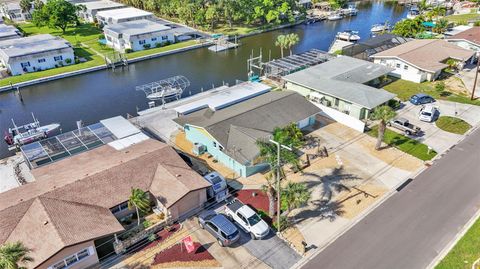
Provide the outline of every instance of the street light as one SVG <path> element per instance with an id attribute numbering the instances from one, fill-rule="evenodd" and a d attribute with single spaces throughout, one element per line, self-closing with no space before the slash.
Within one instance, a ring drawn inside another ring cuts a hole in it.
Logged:
<path id="1" fill-rule="evenodd" d="M 293 151 L 293 149 L 284 145 L 283 145 L 278 142 L 271 139 L 269 141 L 277 146 L 277 169 L 276 173 L 277 183 L 277 223 L 278 231 L 276 232 L 280 232 L 280 207 L 281 203 L 280 196 L 280 164 L 281 166 L 280 159 L 280 154 L 281 148 L 283 148 L 290 151 Z"/>
<path id="2" fill-rule="evenodd" d="M 476 71 L 475 76 L 474 83 L 471 96 L 471 100 L 474 100 L 475 96 L 475 92 L 476 88 L 478 74 L 479 70 L 480 58 L 480 52 L 478 52 L 476 53 L 477 59 Z"/>

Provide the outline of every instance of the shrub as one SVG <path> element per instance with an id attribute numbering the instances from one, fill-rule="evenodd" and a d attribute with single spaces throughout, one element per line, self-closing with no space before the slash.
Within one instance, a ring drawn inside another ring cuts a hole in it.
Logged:
<path id="1" fill-rule="evenodd" d="M 399 109 L 401 105 L 401 101 L 394 99 L 392 99 L 387 102 L 387 104 L 388 106 L 395 110 Z"/>
<path id="2" fill-rule="evenodd" d="M 142 46 L 146 49 L 150 49 L 151 48 L 151 44 L 145 44 Z"/>
<path id="3" fill-rule="evenodd" d="M 480 21 L 475 21 L 474 24 L 474 26 L 480 26 Z"/>
<path id="4" fill-rule="evenodd" d="M 158 48 L 162 47 L 164 45 L 161 43 L 155 43 L 155 47 Z"/>
<path id="5" fill-rule="evenodd" d="M 280 230 L 283 231 L 287 228 L 290 227 L 291 224 L 286 216 L 280 216 Z M 277 231 L 278 231 L 276 219 L 275 217 L 275 220 L 272 225 L 276 232 Z"/>
<path id="6" fill-rule="evenodd" d="M 155 241 L 157 238 L 156 234 L 152 234 L 148 236 L 148 240 L 151 242 Z"/>
<path id="7" fill-rule="evenodd" d="M 441 93 L 441 92 L 445 91 L 445 83 L 442 81 L 441 81 L 435 84 L 435 90 Z"/>
<path id="8" fill-rule="evenodd" d="M 165 43 L 164 41 L 164 45 L 167 46 L 171 44 L 171 43 L 168 39 Z"/>
<path id="9" fill-rule="evenodd" d="M 151 226 L 153 224 L 149 221 L 147 220 L 146 219 L 143 223 L 144 228 L 147 228 Z"/>
<path id="10" fill-rule="evenodd" d="M 134 51 L 130 48 L 126 48 L 128 49 L 125 49 L 125 53 L 131 53 Z"/>
<path id="11" fill-rule="evenodd" d="M 72 63 L 72 59 L 68 58 L 65 60 L 66 65 L 67 64 L 71 64 Z"/>
<path id="12" fill-rule="evenodd" d="M 75 64 L 81 63 L 80 62 L 80 61 L 78 57 L 76 57 L 75 60 Z"/>

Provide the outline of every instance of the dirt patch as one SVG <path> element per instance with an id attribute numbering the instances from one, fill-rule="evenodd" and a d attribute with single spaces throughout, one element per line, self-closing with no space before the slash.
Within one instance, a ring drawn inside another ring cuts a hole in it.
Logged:
<path id="1" fill-rule="evenodd" d="M 468 89 L 465 86 L 463 82 L 460 78 L 453 76 L 450 77 L 443 81 L 445 83 L 445 87 L 448 91 L 462 95 L 468 95 L 469 93 Z"/>
<path id="2" fill-rule="evenodd" d="M 221 263 L 220 265 L 216 260 L 205 260 L 205 261 L 185 262 L 177 262 L 165 263 L 157 265 L 152 266 L 149 268 L 190 268 L 194 267 L 205 268 L 217 267 L 221 267 Z"/>
<path id="3" fill-rule="evenodd" d="M 382 197 L 387 191 L 385 187 L 378 185 L 371 184 L 367 184 L 352 188 L 350 192 L 343 192 L 337 195 L 334 200 L 343 205 L 344 214 L 341 216 L 345 218 L 350 219 L 355 217 L 362 212 L 371 205 L 378 199 Z"/>
<path id="4" fill-rule="evenodd" d="M 143 251 L 154 247 L 160 244 L 176 232 L 181 228 L 180 224 L 176 224 L 169 229 L 164 229 L 156 233 L 156 235 L 157 239 L 153 241 L 146 246 L 142 249 L 139 251 Z"/>
<path id="5" fill-rule="evenodd" d="M 197 242 L 194 242 L 194 246 L 195 248 L 192 252 L 188 253 L 183 243 L 179 243 L 155 255 L 152 265 L 154 266 L 162 264 L 177 262 L 188 262 L 190 266 L 198 267 L 199 262 L 204 261 L 214 261 L 219 267 L 219 263 L 215 259 L 208 251 L 204 246 Z"/>
<path id="6" fill-rule="evenodd" d="M 306 242 L 306 241 L 303 235 L 300 231 L 296 226 L 292 226 L 283 231 L 282 232 L 282 237 L 287 241 L 302 255 L 304 255 L 304 250 L 305 250 L 303 245 L 302 242 Z"/>

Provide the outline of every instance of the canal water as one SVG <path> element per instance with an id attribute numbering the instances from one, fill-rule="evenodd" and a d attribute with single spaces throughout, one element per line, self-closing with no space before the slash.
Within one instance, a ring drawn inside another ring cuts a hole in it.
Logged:
<path id="1" fill-rule="evenodd" d="M 359 31 L 362 39 L 368 38 L 372 24 L 382 23 L 387 20 L 392 24 L 406 16 L 407 9 L 392 3 L 377 1 L 368 1 L 357 4 L 359 11 L 357 16 L 336 21 L 326 21 L 269 32 L 241 39 L 241 46 L 237 49 L 216 53 L 204 48 L 131 64 L 124 70 L 118 69 L 114 72 L 110 70 L 105 70 L 26 87 L 21 90 L 24 102 L 20 102 L 18 96 L 12 92 L 0 94 L 0 130 L 2 134 L 11 124 L 12 117 L 18 125 L 31 122 L 31 111 L 44 124 L 55 122 L 61 123 L 63 131 L 75 129 L 77 120 L 82 120 L 86 124 L 91 124 L 108 117 L 130 114 L 135 115 L 137 110 L 147 108 L 147 100 L 143 92 L 135 92 L 135 86 L 177 75 L 183 75 L 191 81 L 191 86 L 183 93 L 187 95 L 197 93 L 203 88 L 210 89 L 213 85 L 218 86 L 225 82 L 232 84 L 237 80 L 247 80 L 247 60 L 251 54 L 258 55 L 262 48 L 264 61 L 268 60 L 271 51 L 271 58 L 279 58 L 280 50 L 274 46 L 276 35 L 294 32 L 300 36 L 300 43 L 293 48 L 294 53 L 316 48 L 327 51 L 337 32 L 349 29 Z M 12 154 L 7 151 L 6 144 L 0 141 L 0 159 Z"/>

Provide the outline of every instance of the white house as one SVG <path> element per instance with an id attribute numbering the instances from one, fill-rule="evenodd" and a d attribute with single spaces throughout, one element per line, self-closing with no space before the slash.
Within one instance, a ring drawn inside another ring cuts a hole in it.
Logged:
<path id="1" fill-rule="evenodd" d="M 74 52 L 70 43 L 64 39 L 47 34 L 42 34 L 40 35 L 35 35 L 22 38 L 12 39 L 0 41 L 0 60 L 1 64 L 8 68 L 12 75 L 19 75 L 28 72 L 40 71 L 74 63 Z"/>
<path id="2" fill-rule="evenodd" d="M 99 0 L 101 1 L 96 1 L 81 2 L 76 4 L 76 6 L 81 5 L 85 7 L 84 10 L 78 12 L 80 17 L 84 19 L 85 21 L 90 22 L 95 22 L 97 13 L 103 11 L 117 9 L 126 7 L 125 6 L 125 5 L 120 3 L 107 0 Z"/>
<path id="3" fill-rule="evenodd" d="M 5 40 L 16 38 L 18 38 L 22 36 L 19 30 L 13 26 L 10 25 L 0 24 L 0 41 Z"/>
<path id="4" fill-rule="evenodd" d="M 146 48 L 153 48 L 160 44 L 168 42 L 173 44 L 175 41 L 174 33 L 169 26 L 164 25 L 160 23 L 143 19 L 142 20 L 138 20 L 108 25 L 104 27 L 104 32 L 107 45 L 110 46 L 119 51 L 123 51 L 127 49 L 130 49 L 134 51 L 142 50 Z"/>
<path id="5" fill-rule="evenodd" d="M 429 40 L 413 40 L 390 49 L 378 53 L 371 56 L 375 62 L 395 69 L 389 74 L 403 79 L 419 83 L 425 81 L 432 81 L 438 78 L 442 71 L 449 66 L 445 63 L 450 59 L 457 61 L 459 70 L 463 68 L 464 64 L 474 56 L 474 51 L 462 48 L 446 41 L 437 39 Z"/>
<path id="6" fill-rule="evenodd" d="M 96 16 L 98 21 L 101 25 L 105 25 L 121 23 L 125 22 L 146 19 L 151 20 L 155 19 L 153 13 L 149 12 L 139 9 L 131 7 L 126 7 L 128 8 L 115 9 L 103 11 L 98 12 Z"/>
<path id="7" fill-rule="evenodd" d="M 26 13 L 22 12 L 19 2 L 10 2 L 8 3 L 4 3 L 0 4 L 0 10 L 3 16 L 11 20 L 16 22 L 21 21 L 29 20 L 33 17 L 31 15 L 32 9 L 30 12 L 26 12 Z"/>

